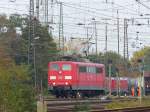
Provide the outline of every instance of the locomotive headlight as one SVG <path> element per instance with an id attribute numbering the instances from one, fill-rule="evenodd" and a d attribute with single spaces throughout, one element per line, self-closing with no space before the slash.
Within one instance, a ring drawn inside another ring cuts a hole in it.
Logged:
<path id="1" fill-rule="evenodd" d="M 68 85 L 68 82 L 65 82 L 66 85 Z"/>
<path id="2" fill-rule="evenodd" d="M 50 80 L 55 80 L 56 78 L 56 76 L 50 76 Z"/>
<path id="3" fill-rule="evenodd" d="M 56 84 L 54 81 L 53 83 L 54 87 Z"/>
<path id="4" fill-rule="evenodd" d="M 72 76 L 65 76 L 65 79 L 69 80 L 72 79 Z"/>

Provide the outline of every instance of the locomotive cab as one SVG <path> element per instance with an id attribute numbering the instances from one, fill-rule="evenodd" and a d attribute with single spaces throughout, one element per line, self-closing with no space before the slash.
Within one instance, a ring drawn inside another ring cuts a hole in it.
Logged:
<path id="1" fill-rule="evenodd" d="M 74 70 L 73 72 L 73 66 L 74 68 L 73 64 L 72 64 L 69 62 L 51 62 L 50 64 L 49 62 L 48 78 L 48 86 L 49 91 L 51 91 L 57 96 L 64 95 L 68 94 L 68 90 L 69 92 L 72 88 L 73 78 L 74 77 L 73 74 Z"/>

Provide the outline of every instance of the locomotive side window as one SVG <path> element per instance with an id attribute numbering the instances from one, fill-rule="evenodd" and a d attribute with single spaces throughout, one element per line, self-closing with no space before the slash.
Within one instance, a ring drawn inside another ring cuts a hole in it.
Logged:
<path id="1" fill-rule="evenodd" d="M 81 73 L 85 73 L 98 74 L 103 73 L 103 68 L 92 66 L 79 66 L 79 72 Z"/>
<path id="2" fill-rule="evenodd" d="M 90 73 L 95 74 L 96 72 L 96 67 L 89 67 L 91 66 L 87 67 L 87 72 Z"/>
<path id="3" fill-rule="evenodd" d="M 79 66 L 79 72 L 81 73 L 85 73 L 86 71 L 86 66 Z"/>
<path id="4" fill-rule="evenodd" d="M 59 70 L 59 68 L 58 64 L 51 64 L 50 69 L 53 70 Z"/>
<path id="5" fill-rule="evenodd" d="M 62 69 L 62 70 L 67 71 L 71 71 L 71 65 L 69 64 L 63 64 Z"/>
<path id="6" fill-rule="evenodd" d="M 101 68 L 96 67 L 96 73 L 98 74 L 103 72 L 103 69 Z"/>

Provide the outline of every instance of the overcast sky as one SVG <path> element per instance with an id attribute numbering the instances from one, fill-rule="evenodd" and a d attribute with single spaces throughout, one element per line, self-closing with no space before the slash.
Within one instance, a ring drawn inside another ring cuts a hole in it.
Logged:
<path id="1" fill-rule="evenodd" d="M 149 0 L 139 0 L 142 4 L 137 3 L 135 0 L 61 0 L 62 3 L 63 1 L 64 32 L 64 36 L 68 39 L 71 37 L 79 37 L 86 38 L 87 34 L 86 29 L 87 25 L 89 28 L 89 36 L 94 36 L 92 21 L 92 18 L 95 18 L 97 22 L 97 28 L 98 42 L 99 46 L 98 47 L 98 51 L 104 52 L 105 50 L 105 26 L 106 20 L 103 19 L 109 19 L 107 20 L 108 26 L 108 50 L 118 51 L 117 50 L 117 25 L 116 27 L 117 21 L 117 10 L 119 11 L 120 31 L 120 53 L 123 54 L 123 37 L 124 33 L 123 26 L 123 22 L 124 18 L 127 18 L 131 20 L 128 23 L 128 27 L 129 49 L 129 54 L 132 55 L 132 53 L 145 45 L 146 45 L 150 44 L 150 30 L 149 19 L 132 19 L 135 18 L 149 18 L 150 16 L 150 15 L 147 14 L 150 12 L 150 4 Z M 0 13 L 13 14 L 11 13 L 25 14 L 29 14 L 29 0 L 0 0 Z M 56 3 L 54 6 L 53 18 L 55 25 L 53 25 L 54 31 L 53 29 L 53 34 L 58 37 L 58 31 L 59 13 L 59 7 Z M 40 16 L 41 20 L 44 20 L 44 0 L 40 0 Z M 76 24 L 81 23 L 85 24 L 84 26 L 80 26 Z M 138 35 L 139 39 L 137 40 L 136 41 L 137 33 L 138 31 Z M 51 15 L 49 10 L 49 22 Z M 140 26 L 135 25 L 138 24 L 144 24 Z M 147 6 L 147 8 L 142 5 L 143 4 Z M 134 47 L 136 46 L 140 48 L 138 48 Z M 94 46 L 92 46 L 93 48 L 94 50 Z M 143 15 L 145 16 L 140 16 Z"/>

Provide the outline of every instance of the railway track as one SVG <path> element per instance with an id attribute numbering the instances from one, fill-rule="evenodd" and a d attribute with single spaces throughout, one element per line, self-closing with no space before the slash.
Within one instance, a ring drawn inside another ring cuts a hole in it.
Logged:
<path id="1" fill-rule="evenodd" d="M 77 110 L 82 108 L 86 109 L 84 108 L 91 109 L 104 109 L 104 106 L 109 102 L 111 101 L 104 102 L 96 101 L 89 101 L 85 100 L 87 101 L 79 100 L 81 101 L 73 101 L 69 102 L 63 101 L 62 103 L 62 101 L 58 103 L 59 102 L 52 103 L 52 102 L 47 104 L 47 112 L 61 112 L 59 111 L 68 112 L 72 112 L 73 110 Z"/>
<path id="2" fill-rule="evenodd" d="M 143 107 L 129 108 L 119 109 L 105 110 L 93 110 L 89 112 L 150 112 L 150 106 L 146 106 L 148 107 Z"/>
<path id="3" fill-rule="evenodd" d="M 44 102 L 45 103 L 47 112 L 62 112 L 60 111 L 67 112 L 71 112 L 75 111 L 76 112 L 78 110 L 82 110 L 83 107 L 83 109 L 92 110 L 89 112 L 106 112 L 109 110 L 104 110 L 106 105 L 111 102 L 113 101 L 111 100 L 103 100 L 103 101 L 97 98 L 91 98 L 89 99 L 45 99 Z M 133 98 L 135 99 L 115 99 L 119 101 L 125 101 L 136 100 L 138 99 Z M 111 111 L 114 112 L 116 111 Z M 103 111 L 100 111 L 101 110 Z"/>
<path id="4" fill-rule="evenodd" d="M 104 109 L 104 107 L 107 103 L 111 102 L 111 100 L 101 101 L 99 100 L 101 99 L 95 98 L 90 98 L 88 99 L 58 99 L 60 100 L 56 99 L 58 100 L 54 99 L 45 99 L 45 101 L 47 108 L 47 112 L 61 112 L 59 111 L 67 112 L 71 112 L 75 110 L 78 110 L 80 108 L 86 108 L 91 110 L 92 109 Z"/>

